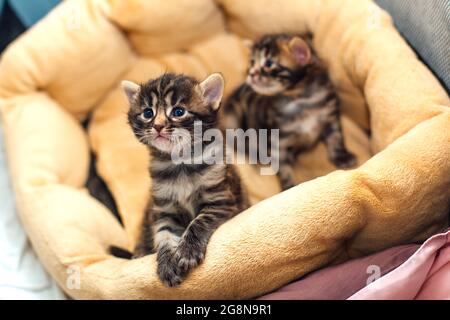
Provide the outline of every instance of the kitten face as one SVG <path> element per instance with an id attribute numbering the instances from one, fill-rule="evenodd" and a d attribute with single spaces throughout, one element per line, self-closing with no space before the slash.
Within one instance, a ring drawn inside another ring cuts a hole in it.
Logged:
<path id="1" fill-rule="evenodd" d="M 175 147 L 180 148 L 188 144 L 194 144 L 194 122 L 201 121 L 203 130 L 215 127 L 217 122 L 217 113 L 223 93 L 224 82 L 221 74 L 213 74 L 201 83 L 189 76 L 170 74 L 165 75 L 141 85 L 128 81 L 122 83 L 123 89 L 127 96 L 130 106 L 128 117 L 129 122 L 135 135 L 141 143 L 166 153 L 171 153 Z"/>
<path id="2" fill-rule="evenodd" d="M 275 95 L 281 93 L 299 83 L 304 76 L 306 66 L 310 63 L 311 57 L 311 52 L 307 43 L 299 37 L 281 34 L 279 35 L 270 35 L 262 38 L 251 47 L 251 54 L 250 65 L 246 82 L 258 93 L 264 95 Z"/>

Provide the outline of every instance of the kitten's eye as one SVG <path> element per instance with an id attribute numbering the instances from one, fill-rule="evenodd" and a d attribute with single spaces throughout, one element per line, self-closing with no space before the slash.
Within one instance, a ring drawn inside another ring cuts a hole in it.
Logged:
<path id="1" fill-rule="evenodd" d="M 149 108 L 145 108 L 147 109 L 144 109 L 143 113 L 143 117 L 146 119 L 150 119 L 153 118 L 154 114 L 153 110 Z"/>
<path id="2" fill-rule="evenodd" d="M 271 59 L 267 59 L 265 62 L 264 66 L 268 68 L 271 68 L 273 65 L 273 61 Z"/>
<path id="3" fill-rule="evenodd" d="M 255 60 L 253 57 L 250 61 L 250 64 L 253 65 L 255 64 Z"/>
<path id="4" fill-rule="evenodd" d="M 174 107 L 171 112 L 171 115 L 174 117 L 183 117 L 181 116 L 185 115 L 186 111 L 184 108 L 180 107 Z"/>

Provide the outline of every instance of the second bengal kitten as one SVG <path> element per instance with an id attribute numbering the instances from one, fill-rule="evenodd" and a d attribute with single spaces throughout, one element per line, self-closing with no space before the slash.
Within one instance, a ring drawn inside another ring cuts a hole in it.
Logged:
<path id="1" fill-rule="evenodd" d="M 265 36 L 251 46 L 251 59 L 246 82 L 235 90 L 224 106 L 224 110 L 227 128 L 279 129 L 279 154 L 273 156 L 278 156 L 279 164 L 278 176 L 283 190 L 287 189 L 295 185 L 293 174 L 293 166 L 300 153 L 311 148 L 321 140 L 325 141 L 330 161 L 340 168 L 349 168 L 357 162 L 355 156 L 347 150 L 344 142 L 339 115 L 339 100 L 328 75 L 326 67 L 312 51 L 307 42 L 298 36 L 283 34 Z"/>
<path id="2" fill-rule="evenodd" d="M 143 222 L 141 238 L 135 249 L 134 259 L 152 253 L 157 253 L 157 273 L 164 284 L 171 287 L 180 284 L 188 272 L 203 260 L 208 242 L 212 234 L 222 223 L 244 210 L 248 205 L 239 176 L 233 165 L 224 163 L 210 163 L 196 161 L 192 163 L 178 162 L 173 160 L 173 152 L 176 148 L 183 147 L 193 151 L 199 142 L 204 147 L 211 143 L 196 139 L 194 125 L 201 122 L 203 133 L 209 129 L 218 128 L 218 112 L 223 92 L 224 82 L 221 74 L 213 74 L 201 83 L 185 75 L 166 74 L 158 78 L 141 85 L 126 81 L 122 84 L 129 101 L 130 107 L 128 115 L 129 122 L 137 139 L 147 146 L 151 155 L 150 172 L 152 183 L 151 198 Z M 112 252 L 119 252 L 118 248 L 112 248 Z"/>

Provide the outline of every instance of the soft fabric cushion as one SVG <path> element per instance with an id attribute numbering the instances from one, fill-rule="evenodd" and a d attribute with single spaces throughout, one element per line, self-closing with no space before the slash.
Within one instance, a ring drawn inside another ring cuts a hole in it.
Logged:
<path id="1" fill-rule="evenodd" d="M 8 156 L 21 218 L 35 249 L 48 270 L 69 295 L 79 298 L 250 298 L 270 291 L 317 268 L 408 242 L 422 240 L 446 226 L 450 192 L 450 122 L 449 97 L 396 31 L 389 16 L 370 1 L 330 0 L 323 1 L 287 0 L 281 3 L 265 0 L 253 1 L 221 0 L 178 1 L 156 0 L 109 1 L 68 0 L 12 45 L 3 56 L 0 66 L 0 86 L 1 108 L 7 141 Z M 192 272 L 181 286 L 173 289 L 164 287 L 157 277 L 155 255 L 131 261 L 115 258 L 107 254 L 109 244 L 132 248 L 137 236 L 150 184 L 147 171 L 148 157 L 145 148 L 136 141 L 126 123 L 126 101 L 118 86 L 121 79 L 144 81 L 165 71 L 185 72 L 201 78 L 212 71 L 222 71 L 227 81 L 227 95 L 244 77 L 247 53 L 241 39 L 271 32 L 298 32 L 312 31 L 317 52 L 328 65 L 342 102 L 344 133 L 350 149 L 358 155 L 359 167 L 348 171 L 337 170 L 327 161 L 323 144 L 299 158 L 297 177 L 299 182 L 311 180 L 280 194 L 276 176 L 260 176 L 254 167 L 242 166 L 240 170 L 254 206 L 223 225 L 212 235 L 204 262 Z M 84 187 L 88 171 L 89 147 L 96 151 L 98 171 L 112 192 L 124 223 L 124 229 L 106 208 L 87 193 Z M 89 133 L 84 132 L 80 123 L 92 111 Z"/>
<path id="2" fill-rule="evenodd" d="M 393 17 L 395 23 L 399 30 L 416 50 L 422 60 L 426 62 L 438 77 L 442 80 L 448 91 L 450 90 L 450 76 L 449 57 L 450 37 L 449 27 L 450 23 L 450 3 L 446 0 L 425 1 L 417 0 L 398 0 L 394 1 L 388 0 L 377 0 L 376 2 L 383 8 L 390 12 Z"/>
<path id="3" fill-rule="evenodd" d="M 7 168 L 2 126 L 0 123 L 0 300 L 15 299 L 64 299 L 64 296 L 54 280 L 46 273 L 41 263 L 32 248 L 22 227 L 18 217 L 14 203 L 14 198 L 9 174 Z"/>

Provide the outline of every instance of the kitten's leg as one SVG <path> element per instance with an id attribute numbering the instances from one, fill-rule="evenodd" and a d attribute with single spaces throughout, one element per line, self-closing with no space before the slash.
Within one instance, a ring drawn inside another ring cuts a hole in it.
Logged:
<path id="1" fill-rule="evenodd" d="M 279 153 L 279 170 L 277 174 L 279 180 L 283 191 L 295 186 L 296 184 L 294 178 L 294 171 L 293 167 L 295 162 L 296 156 L 292 150 L 286 149 L 281 149 Z"/>
<path id="2" fill-rule="evenodd" d="M 203 260 L 209 240 L 212 234 L 218 227 L 232 216 L 237 210 L 237 209 L 232 197 L 226 197 L 225 195 L 224 200 L 214 203 L 208 203 L 203 205 L 199 214 L 189 225 L 183 235 L 177 249 L 176 256 L 181 271 L 185 274 L 198 265 Z"/>
<path id="3" fill-rule="evenodd" d="M 326 144 L 328 154 L 330 161 L 334 164 L 339 168 L 350 168 L 356 164 L 356 157 L 350 152 L 346 148 L 344 142 L 341 125 L 339 117 L 337 113 L 334 113 L 330 118 L 323 131 L 322 136 Z"/>
<path id="4" fill-rule="evenodd" d="M 170 287 L 176 286 L 181 283 L 182 279 L 177 263 L 174 257 L 177 246 L 185 229 L 177 221 L 177 214 L 167 213 L 163 212 L 159 214 L 152 227 L 154 236 L 154 243 L 157 254 L 157 272 L 159 277 L 163 283 Z"/>

